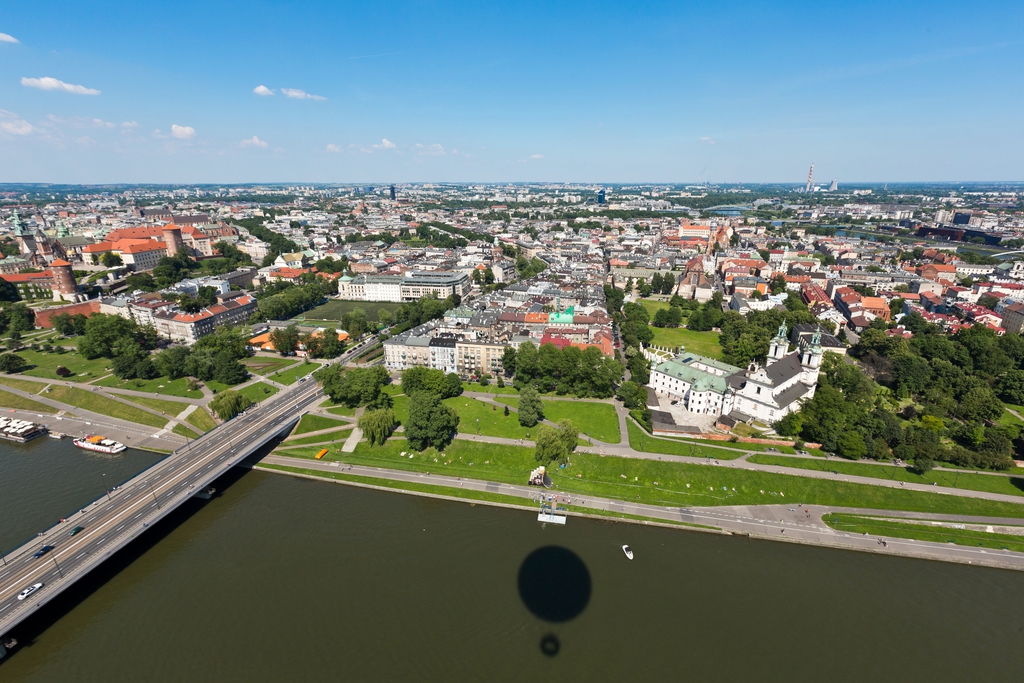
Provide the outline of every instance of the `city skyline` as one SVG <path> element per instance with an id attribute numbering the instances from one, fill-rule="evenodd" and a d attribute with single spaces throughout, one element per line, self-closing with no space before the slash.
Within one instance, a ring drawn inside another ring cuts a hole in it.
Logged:
<path id="1" fill-rule="evenodd" d="M 240 3 L 184 4 L 173 16 L 145 3 L 128 16 L 111 4 L 77 5 L 55 1 L 48 10 L 63 21 L 41 24 L 36 6 L 12 9 L 0 24 L 0 153 L 5 157 L 0 182 L 117 183 L 423 182 L 802 183 L 811 162 L 821 183 L 1020 180 L 1022 141 L 1015 119 L 1024 52 L 1014 34 L 1023 12 L 1011 3 L 988 3 L 971 10 L 948 3 L 892 7 L 870 2 L 842 8 L 790 2 L 767 9 L 739 2 L 726 7 L 647 5 L 634 11 L 606 3 L 586 7 L 534 5 L 512 11 L 489 7 L 392 3 L 382 7 L 320 5 L 251 8 Z"/>

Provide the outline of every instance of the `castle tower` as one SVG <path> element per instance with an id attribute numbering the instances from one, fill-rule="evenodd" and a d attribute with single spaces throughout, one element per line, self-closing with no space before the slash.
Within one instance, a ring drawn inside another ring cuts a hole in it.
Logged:
<path id="1" fill-rule="evenodd" d="M 787 329 L 784 322 L 780 327 L 775 338 L 772 339 L 768 353 L 766 365 L 770 365 L 781 359 L 787 354 L 789 342 L 787 336 Z"/>
<path id="2" fill-rule="evenodd" d="M 163 227 L 163 233 L 164 241 L 167 246 L 167 254 L 170 258 L 176 256 L 178 252 L 184 248 L 184 244 L 181 235 L 181 231 L 178 227 L 168 224 Z"/>
<path id="3" fill-rule="evenodd" d="M 68 262 L 61 259 L 57 259 L 50 264 L 49 269 L 53 278 L 53 294 L 55 300 L 73 300 L 78 291 L 78 287 L 73 272 L 72 265 Z"/>

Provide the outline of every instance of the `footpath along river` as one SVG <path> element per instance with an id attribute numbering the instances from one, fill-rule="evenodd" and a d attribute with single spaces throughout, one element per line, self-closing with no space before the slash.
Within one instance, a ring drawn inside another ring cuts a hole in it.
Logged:
<path id="1" fill-rule="evenodd" d="M 127 556 L 117 556 L 89 582 L 13 633 L 26 644 L 0 664 L 3 683 L 72 681 L 84 683 L 274 681 L 588 681 L 1020 681 L 1017 652 L 1024 637 L 1024 573 L 1011 572 L 576 518 L 563 527 L 539 525 L 534 513 L 441 501 L 240 470 L 212 501 L 195 501 L 144 536 Z M 0 547 L 9 548 L 38 526 L 102 493 L 101 471 L 122 479 L 157 457 L 136 452 L 98 462 L 65 443 L 40 443 L 34 449 L 0 445 Z M 546 596 L 539 609 L 576 617 L 553 624 L 529 611 L 532 584 L 519 571 L 531 552 L 548 545 L 564 547 L 580 560 L 566 586 Z M 621 545 L 630 544 L 636 559 L 626 560 Z M 589 578 L 589 599 L 579 586 Z"/>

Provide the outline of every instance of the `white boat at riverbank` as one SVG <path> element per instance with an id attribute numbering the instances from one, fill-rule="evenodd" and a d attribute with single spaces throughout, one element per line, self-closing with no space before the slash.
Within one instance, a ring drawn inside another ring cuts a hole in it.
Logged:
<path id="1" fill-rule="evenodd" d="M 120 453 L 126 450 L 126 446 L 119 442 L 101 436 L 91 435 L 87 435 L 86 437 L 73 440 L 74 446 L 87 450 L 108 454 L 115 454 Z"/>

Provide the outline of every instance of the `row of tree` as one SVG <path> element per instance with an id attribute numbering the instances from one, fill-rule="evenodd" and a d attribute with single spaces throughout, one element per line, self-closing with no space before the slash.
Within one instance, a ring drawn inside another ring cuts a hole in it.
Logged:
<path id="1" fill-rule="evenodd" d="M 517 350 L 510 346 L 505 348 L 503 356 L 503 366 L 505 373 L 514 375 L 514 386 L 521 390 L 527 387 L 532 387 L 543 393 L 552 391 L 562 395 L 569 394 L 579 397 L 607 398 L 614 395 L 615 385 L 622 377 L 622 367 L 620 363 L 603 355 L 598 347 L 578 348 L 570 345 L 560 350 L 552 344 L 542 344 L 539 349 L 530 342 L 524 342 Z"/>

